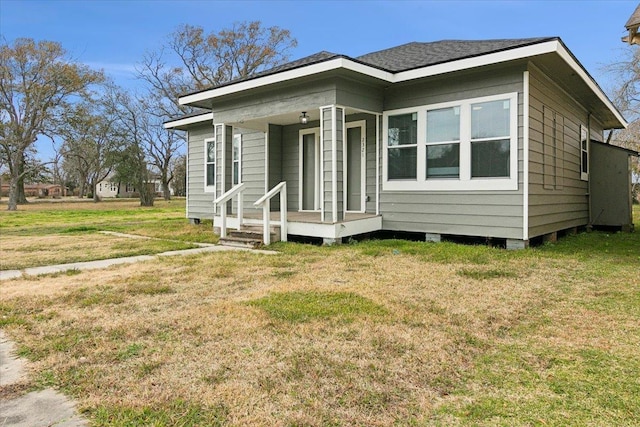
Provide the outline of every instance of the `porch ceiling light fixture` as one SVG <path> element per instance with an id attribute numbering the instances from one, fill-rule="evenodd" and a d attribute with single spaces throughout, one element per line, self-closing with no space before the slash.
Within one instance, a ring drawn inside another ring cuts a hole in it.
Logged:
<path id="1" fill-rule="evenodd" d="M 309 117 L 307 116 L 305 111 L 304 110 L 300 116 L 299 115 L 299 120 L 301 124 L 307 124 L 309 119 Z"/>

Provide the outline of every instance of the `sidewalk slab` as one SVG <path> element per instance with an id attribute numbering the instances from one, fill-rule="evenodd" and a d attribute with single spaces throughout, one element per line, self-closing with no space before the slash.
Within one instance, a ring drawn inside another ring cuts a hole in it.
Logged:
<path id="1" fill-rule="evenodd" d="M 28 427 L 44 426 L 69 427 L 81 427 L 88 426 L 87 421 L 75 414 L 75 405 L 60 393 L 52 389 L 46 389 L 40 391 L 34 392 L 12 399 L 0 401 L 0 426 Z"/>
<path id="2" fill-rule="evenodd" d="M 75 404 L 57 391 L 50 388 L 33 392 L 15 397 L 0 399 L 0 426 L 29 427 L 51 426 L 62 427 L 84 427 L 89 425 L 83 417 L 76 415 Z M 0 329 L 0 387 L 10 386 L 24 381 L 26 376 L 23 360 L 15 356 L 15 346 Z"/>
<path id="3" fill-rule="evenodd" d="M 24 275 L 36 276 L 38 275 L 59 273 L 71 270 L 86 270 L 101 269 L 116 265 L 152 260 L 158 257 L 189 255 L 212 252 L 237 251 L 250 251 L 248 252 L 270 255 L 275 255 L 279 253 L 275 251 L 233 247 L 208 244 L 202 244 L 203 246 L 197 248 L 164 252 L 153 255 L 144 255 L 83 262 L 71 263 L 37 267 L 27 268 L 22 271 L 16 270 L 10 270 L 0 271 L 0 280 L 5 280 L 22 277 Z"/>

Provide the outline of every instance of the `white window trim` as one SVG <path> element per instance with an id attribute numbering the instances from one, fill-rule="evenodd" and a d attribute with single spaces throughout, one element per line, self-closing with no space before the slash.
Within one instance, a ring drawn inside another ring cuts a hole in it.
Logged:
<path id="1" fill-rule="evenodd" d="M 242 134 L 233 134 L 232 151 L 232 177 L 231 175 L 232 183 L 232 187 L 243 182 L 242 179 Z M 233 169 L 236 163 L 238 168 L 238 182 L 233 182 L 234 178 Z M 239 155 L 240 157 L 236 159 L 234 155 L 235 154 L 234 147 L 237 140 L 239 144 Z"/>
<path id="2" fill-rule="evenodd" d="M 299 204 L 299 212 L 319 212 L 321 204 L 320 201 L 320 182 L 321 176 L 320 172 L 321 164 L 320 154 L 322 150 L 320 146 L 320 128 L 318 127 L 313 128 L 301 129 L 299 132 L 299 182 L 299 192 L 298 196 Z M 316 153 L 315 172 L 316 183 L 314 191 L 314 210 L 304 210 L 303 207 L 303 135 L 314 134 L 315 136 L 315 149 Z"/>
<path id="3" fill-rule="evenodd" d="M 214 129 L 214 137 L 204 139 L 204 145 L 203 143 L 204 153 L 204 172 L 203 176 L 204 190 L 205 193 L 215 193 L 216 188 L 217 174 L 217 145 L 215 135 L 215 127 Z M 215 147 L 214 150 L 214 180 L 213 184 L 209 185 L 207 183 L 207 165 L 209 164 L 208 159 L 208 143 L 213 142 Z"/>
<path id="4" fill-rule="evenodd" d="M 580 175 L 582 181 L 589 181 L 589 172 L 590 149 L 590 141 L 589 128 L 581 124 L 580 127 L 579 145 L 580 165 Z M 587 159 L 587 163 L 586 167 L 587 173 L 583 172 L 584 167 L 583 162 L 583 153 L 582 142 L 584 138 L 586 141 L 586 147 Z"/>
<path id="5" fill-rule="evenodd" d="M 383 112 L 383 147 L 382 151 L 383 159 L 382 171 L 383 177 L 383 191 L 509 191 L 518 189 L 518 96 L 517 92 L 481 97 L 393 110 Z M 500 177 L 492 178 L 471 178 L 471 148 L 470 125 L 470 112 L 471 104 L 498 100 L 510 100 L 510 176 L 504 178 Z M 426 118 L 428 110 L 447 108 L 454 106 L 461 106 L 460 161 L 460 178 L 432 178 L 426 179 Z M 417 112 L 418 121 L 417 126 L 417 178 L 408 180 L 388 180 L 388 116 Z"/>

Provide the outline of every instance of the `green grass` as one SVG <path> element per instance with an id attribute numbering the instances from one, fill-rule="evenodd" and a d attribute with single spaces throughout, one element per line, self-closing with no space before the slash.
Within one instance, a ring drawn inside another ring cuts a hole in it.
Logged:
<path id="1" fill-rule="evenodd" d="M 100 231 L 112 231 L 144 235 L 150 237 L 163 238 L 190 242 L 213 243 L 217 242 L 217 237 L 212 232 L 211 221 L 205 221 L 199 226 L 191 226 L 185 216 L 185 199 L 178 199 L 169 201 L 157 200 L 154 207 L 140 207 L 138 201 L 115 199 L 94 203 L 90 202 L 34 203 L 12 212 L 0 210 L 0 234 L 7 236 L 39 236 L 49 234 L 82 234 Z"/>
<path id="2" fill-rule="evenodd" d="M 325 320 L 333 318 L 339 318 L 348 322 L 363 315 L 376 316 L 384 315 L 388 312 L 384 307 L 356 294 L 348 292 L 337 292 L 333 293 L 310 291 L 275 293 L 250 302 L 249 305 L 262 309 L 273 319 L 295 323 L 305 322 L 313 320 Z"/>
<path id="3" fill-rule="evenodd" d="M 152 407 L 132 408 L 124 406 L 113 407 L 101 406 L 95 412 L 92 426 L 115 426 L 126 427 L 149 426 L 171 426 L 178 427 L 207 426 L 214 427 L 227 425 L 228 410 L 226 406 L 222 404 L 212 407 L 205 407 L 191 404 L 182 400 L 175 400 L 162 407 Z"/>

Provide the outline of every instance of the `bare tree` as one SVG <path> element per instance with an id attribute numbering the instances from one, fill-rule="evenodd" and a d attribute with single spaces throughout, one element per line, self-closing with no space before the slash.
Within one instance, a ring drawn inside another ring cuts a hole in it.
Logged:
<path id="1" fill-rule="evenodd" d="M 608 66 L 607 69 L 616 78 L 616 87 L 613 92 L 614 101 L 621 111 L 630 122 L 627 129 L 616 131 L 609 136 L 610 143 L 640 152 L 640 46 L 636 45 L 630 45 L 624 49 L 624 56 L 622 60 Z M 632 169 L 636 177 L 640 177 L 640 158 L 636 157 L 632 159 Z M 634 183 L 632 191 L 637 199 L 639 195 L 638 183 Z"/>
<path id="2" fill-rule="evenodd" d="M 173 160 L 184 144 L 184 137 L 181 132 L 168 131 L 160 131 L 162 122 L 193 111 L 189 107 L 178 105 L 178 98 L 185 93 L 206 88 L 253 75 L 286 62 L 290 52 L 297 44 L 288 30 L 275 27 L 264 28 L 259 21 L 235 23 L 231 28 L 223 29 L 218 32 L 206 33 L 202 27 L 187 25 L 181 25 L 170 35 L 167 42 L 157 51 L 147 53 L 138 67 L 138 77 L 147 83 L 148 91 L 142 100 L 146 113 L 152 116 L 149 120 L 150 126 L 159 126 L 157 131 L 148 133 L 145 149 L 152 165 L 158 170 L 162 182 L 165 198 L 169 197 L 169 186 L 172 176 L 170 171 Z"/>
<path id="3" fill-rule="evenodd" d="M 73 61 L 59 43 L 48 41 L 36 41 L 22 38 L 9 45 L 3 40 L 0 45 L 0 154 L 10 173 L 9 210 L 17 210 L 19 186 L 22 179 L 29 171 L 25 166 L 25 156 L 28 149 L 32 148 L 39 135 L 44 133 L 54 117 L 60 114 L 68 105 L 67 101 L 74 95 L 84 94 L 90 85 L 103 80 L 103 75 Z"/>
<path id="4" fill-rule="evenodd" d="M 104 98 L 109 114 L 117 118 L 123 137 L 123 144 L 115 165 L 117 179 L 133 184 L 140 196 L 141 206 L 153 206 L 155 193 L 153 174 L 150 169 L 148 150 L 151 141 L 157 136 L 158 126 L 151 126 L 152 115 L 146 113 L 146 105 L 136 98 L 112 86 Z"/>
<path id="5" fill-rule="evenodd" d="M 124 134 L 119 124 L 119 117 L 106 108 L 103 108 L 100 102 L 82 102 L 74 105 L 64 117 L 64 121 L 59 130 L 64 139 L 62 154 L 71 161 L 82 180 L 83 185 L 88 184 L 92 190 L 94 203 L 100 200 L 97 188 L 98 184 L 108 177 L 112 170 L 116 161 L 116 155 L 123 145 Z"/>

